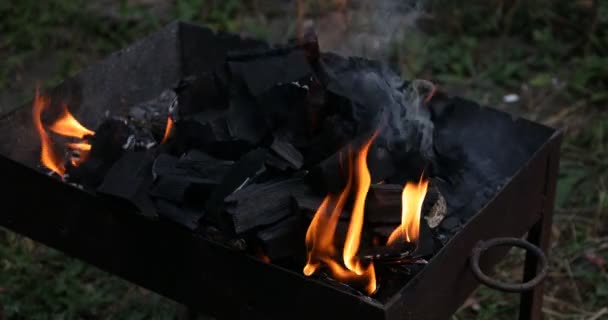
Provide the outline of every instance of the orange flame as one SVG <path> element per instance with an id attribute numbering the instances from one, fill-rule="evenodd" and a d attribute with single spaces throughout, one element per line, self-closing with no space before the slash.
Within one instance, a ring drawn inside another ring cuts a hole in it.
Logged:
<path id="1" fill-rule="evenodd" d="M 376 132 L 366 143 L 358 153 L 355 166 L 353 166 L 352 155 L 349 149 L 348 162 L 348 178 L 346 186 L 337 199 L 335 195 L 328 195 L 321 204 L 312 220 L 306 235 L 306 243 L 308 250 L 308 261 L 303 271 L 305 275 L 310 276 L 317 270 L 322 262 L 328 267 L 333 277 L 339 281 L 365 283 L 365 291 L 369 294 L 375 292 L 377 286 L 373 262 L 366 266 L 362 264 L 356 256 L 359 248 L 361 233 L 363 226 L 365 199 L 371 183 L 371 179 L 367 164 L 367 155 L 370 147 L 377 134 Z M 356 172 L 357 180 L 356 196 L 343 252 L 343 260 L 344 266 L 337 262 L 335 255 L 334 239 L 336 227 L 353 185 L 353 176 Z"/>
<path id="2" fill-rule="evenodd" d="M 80 143 L 69 143 L 67 144 L 68 148 L 75 150 L 84 151 L 90 151 L 91 149 L 91 145 L 87 143 L 82 142 Z"/>
<path id="3" fill-rule="evenodd" d="M 420 225 L 422 206 L 427 192 L 429 181 L 422 177 L 418 183 L 407 182 L 402 192 L 402 223 L 391 234 L 388 240 L 388 245 L 391 245 L 399 241 L 413 242 L 418 240 L 420 231 Z"/>
<path id="4" fill-rule="evenodd" d="M 61 176 L 65 175 L 65 168 L 62 157 L 57 152 L 54 148 L 53 143 L 43 126 L 41 118 L 43 111 L 50 105 L 50 101 L 48 97 L 40 95 L 38 87 L 35 94 L 32 114 L 33 118 L 33 122 L 39 135 L 41 143 L 41 155 L 40 160 L 43 165 Z"/>
<path id="5" fill-rule="evenodd" d="M 95 134 L 95 132 L 88 129 L 78 122 L 74 117 L 68 110 L 66 104 L 62 105 L 63 110 L 62 114 L 59 119 L 54 122 L 50 127 L 49 125 L 49 130 L 60 135 L 82 139 L 87 136 L 91 136 Z"/>
<path id="6" fill-rule="evenodd" d="M 170 136 L 174 123 L 170 116 L 168 118 L 164 135 L 162 140 L 161 143 L 162 144 L 166 143 L 168 139 Z"/>

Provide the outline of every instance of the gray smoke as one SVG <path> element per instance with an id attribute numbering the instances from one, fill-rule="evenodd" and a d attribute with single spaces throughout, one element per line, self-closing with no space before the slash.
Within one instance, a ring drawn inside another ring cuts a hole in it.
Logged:
<path id="1" fill-rule="evenodd" d="M 320 45 L 323 51 L 328 51 L 348 56 L 356 56 L 385 61 L 391 53 L 392 48 L 403 45 L 402 40 L 407 39 L 407 35 L 415 30 L 415 22 L 423 12 L 423 0 L 350 0 L 345 12 L 335 12 L 324 15 L 317 19 L 308 21 L 307 27 L 315 29 L 318 33 Z"/>

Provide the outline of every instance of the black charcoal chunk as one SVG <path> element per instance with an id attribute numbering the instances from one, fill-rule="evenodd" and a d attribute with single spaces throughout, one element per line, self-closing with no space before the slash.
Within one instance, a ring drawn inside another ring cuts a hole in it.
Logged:
<path id="1" fill-rule="evenodd" d="M 168 201 L 162 200 L 156 200 L 155 203 L 156 211 L 160 217 L 165 218 L 186 228 L 190 230 L 194 230 L 198 228 L 200 219 L 203 217 L 204 213 L 202 210 L 198 210 L 184 207 L 174 203 Z"/>
<path id="2" fill-rule="evenodd" d="M 155 210 L 154 205 L 148 195 L 148 190 L 152 182 L 152 166 L 154 158 L 150 153 L 127 151 L 114 164 L 108 171 L 102 184 L 96 189 L 99 194 L 108 196 L 125 202 L 131 205 L 144 215 L 155 215 Z"/>
<path id="3" fill-rule="evenodd" d="M 345 187 L 348 177 L 348 166 L 347 161 L 349 153 L 348 148 L 342 148 L 342 149 L 328 158 L 322 161 L 310 171 L 308 178 L 313 187 L 323 193 L 338 193 Z"/>
<path id="4" fill-rule="evenodd" d="M 101 124 L 97 129 L 95 135 L 87 139 L 91 145 L 91 149 L 85 161 L 77 167 L 68 166 L 68 173 L 72 182 L 80 183 L 88 187 L 96 188 L 103 182 L 106 171 L 121 157 L 124 151 L 124 147 L 133 132 L 129 126 L 124 121 L 116 119 L 108 119 Z"/>
<path id="5" fill-rule="evenodd" d="M 302 239 L 304 239 L 306 227 L 298 216 L 292 216 L 260 231 L 256 234 L 256 238 L 261 244 L 266 255 L 273 261 L 287 258 L 301 256 L 303 253 L 304 247 Z"/>
<path id="6" fill-rule="evenodd" d="M 389 151 L 384 147 L 374 143 L 370 148 L 368 155 L 367 162 L 373 183 L 383 182 L 394 174 L 396 170 L 392 157 Z"/>
<path id="7" fill-rule="evenodd" d="M 401 222 L 401 206 L 403 186 L 394 184 L 375 184 L 370 187 L 366 202 L 366 213 L 365 217 L 366 221 L 376 224 L 390 224 L 399 225 Z"/>
<path id="8" fill-rule="evenodd" d="M 222 85 L 215 73 L 205 73 L 198 76 L 183 80 L 176 89 L 178 100 L 178 113 L 180 118 L 192 115 L 203 111 L 207 109 L 225 109 L 228 105 L 228 92 Z"/>
<path id="9" fill-rule="evenodd" d="M 242 61 L 229 61 L 228 64 L 233 76 L 241 78 L 244 82 L 252 95 L 256 96 L 278 84 L 290 83 L 302 79 L 309 77 L 313 74 L 304 51 L 300 50 L 294 50 L 282 55 L 260 56 L 253 57 L 249 60 L 239 59 Z"/>
<path id="10" fill-rule="evenodd" d="M 207 218 L 213 222 L 220 222 L 220 214 L 224 206 L 224 198 L 238 189 L 246 186 L 251 179 L 260 174 L 265 170 L 264 164 L 267 154 L 267 150 L 259 148 L 246 154 L 238 161 L 233 165 L 209 197 L 205 204 L 205 208 L 207 212 Z"/>
<path id="11" fill-rule="evenodd" d="M 164 176 L 157 179 L 151 188 L 149 193 L 151 197 L 163 199 L 182 204 L 202 204 L 211 193 L 218 183 L 217 181 L 201 178 L 186 176 Z"/>
<path id="12" fill-rule="evenodd" d="M 292 168 L 297 170 L 301 168 L 303 164 L 304 159 L 302 155 L 293 145 L 281 138 L 275 137 L 270 147 L 273 152 L 281 158 L 286 161 L 290 164 Z"/>
<path id="13" fill-rule="evenodd" d="M 271 181 L 262 183 L 254 183 L 239 190 L 230 195 L 225 198 L 226 210 L 225 219 L 236 234 L 241 234 L 255 228 L 272 224 L 293 214 L 292 197 L 292 193 L 307 187 L 303 180 L 299 178 L 291 178 Z"/>

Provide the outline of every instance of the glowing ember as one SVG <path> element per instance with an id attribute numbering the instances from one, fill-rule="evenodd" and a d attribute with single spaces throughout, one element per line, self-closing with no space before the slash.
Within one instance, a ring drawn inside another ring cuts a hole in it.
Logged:
<path id="1" fill-rule="evenodd" d="M 82 139 L 87 136 L 91 136 L 95 134 L 94 132 L 88 129 L 78 122 L 74 117 L 68 110 L 67 105 L 62 105 L 63 110 L 62 114 L 50 127 L 49 125 L 49 130 L 60 135 Z"/>
<path id="2" fill-rule="evenodd" d="M 377 287 L 374 267 L 372 263 L 366 265 L 362 264 L 356 256 L 359 248 L 361 233 L 363 226 L 365 199 L 370 186 L 371 180 L 366 161 L 369 148 L 376 137 L 375 133 L 358 153 L 354 167 L 350 150 L 348 157 L 348 179 L 347 184 L 339 196 L 329 194 L 318 209 L 310 225 L 306 235 L 306 243 L 308 250 L 308 261 L 303 271 L 305 275 L 310 276 L 320 267 L 321 261 L 326 265 L 334 278 L 343 282 L 354 282 L 363 284 L 367 293 L 371 294 L 375 292 Z M 357 181 L 356 196 L 350 223 L 342 256 L 344 266 L 337 261 L 334 239 L 336 227 L 353 185 L 353 175 L 356 175 Z"/>
<path id="3" fill-rule="evenodd" d="M 393 244 L 399 241 L 413 242 L 417 241 L 419 237 L 422 206 L 428 189 L 428 181 L 422 177 L 418 183 L 408 182 L 405 186 L 402 193 L 402 223 L 391 234 L 388 240 L 389 245 Z"/>
<path id="4" fill-rule="evenodd" d="M 33 122 L 39 135 L 41 143 L 41 156 L 40 160 L 43 165 L 61 176 L 65 175 L 65 168 L 62 157 L 57 152 L 54 148 L 53 143 L 43 126 L 41 118 L 43 112 L 50 104 L 50 100 L 45 96 L 41 96 L 37 88 L 34 100 L 32 114 L 33 118 Z"/>
<path id="5" fill-rule="evenodd" d="M 163 139 L 162 138 L 161 144 L 162 144 L 166 143 L 169 138 L 171 134 L 171 133 L 174 123 L 170 116 L 167 120 L 167 122 Z"/>

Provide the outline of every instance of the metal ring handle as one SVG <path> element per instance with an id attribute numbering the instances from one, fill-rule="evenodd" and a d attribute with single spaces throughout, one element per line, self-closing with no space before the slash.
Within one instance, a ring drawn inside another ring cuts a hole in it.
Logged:
<path id="1" fill-rule="evenodd" d="M 479 241 L 473 249 L 470 261 L 473 273 L 478 281 L 491 288 L 502 291 L 511 292 L 521 292 L 533 289 L 536 286 L 546 277 L 549 267 L 548 259 L 541 249 L 527 241 L 517 238 L 496 238 L 486 241 Z M 524 249 L 534 254 L 539 260 L 541 265 L 540 270 L 534 278 L 527 282 L 523 283 L 507 283 L 496 280 L 484 274 L 479 265 L 479 260 L 482 253 L 490 248 L 499 246 L 512 246 Z"/>

